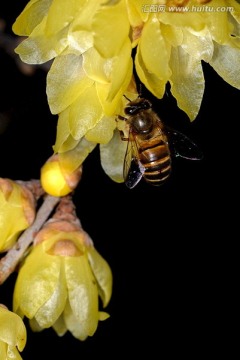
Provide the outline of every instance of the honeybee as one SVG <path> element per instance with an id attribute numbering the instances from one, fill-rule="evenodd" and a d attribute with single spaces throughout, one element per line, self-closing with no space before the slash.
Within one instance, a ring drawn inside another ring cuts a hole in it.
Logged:
<path id="1" fill-rule="evenodd" d="M 135 187 L 143 177 L 147 183 L 158 186 L 163 184 L 169 178 L 172 167 L 172 156 L 179 156 L 191 160 L 199 160 L 203 157 L 202 153 L 198 147 L 193 141 L 183 134 L 173 129 L 166 127 L 156 113 L 153 111 L 151 102 L 144 98 L 140 97 L 133 101 L 129 101 L 124 110 L 127 117 L 118 116 L 118 119 L 125 120 L 129 130 L 128 137 L 125 137 L 123 132 L 119 131 L 123 141 L 128 141 L 126 152 L 124 160 L 123 175 L 126 186 L 131 189 Z"/>

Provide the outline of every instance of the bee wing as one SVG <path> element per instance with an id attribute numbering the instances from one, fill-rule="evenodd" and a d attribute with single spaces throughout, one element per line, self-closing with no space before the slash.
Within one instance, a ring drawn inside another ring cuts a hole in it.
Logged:
<path id="1" fill-rule="evenodd" d="M 135 187 L 141 179 L 143 175 L 144 169 L 139 160 L 138 159 L 138 149 L 137 145 L 136 140 L 130 131 L 124 162 L 123 174 L 125 183 L 127 187 L 131 189 Z"/>
<path id="2" fill-rule="evenodd" d="M 203 154 L 199 147 L 188 137 L 182 133 L 174 129 L 169 128 L 165 126 L 164 130 L 168 138 L 170 150 L 172 155 L 176 157 L 181 157 L 190 160 L 200 160 L 203 158 Z"/>

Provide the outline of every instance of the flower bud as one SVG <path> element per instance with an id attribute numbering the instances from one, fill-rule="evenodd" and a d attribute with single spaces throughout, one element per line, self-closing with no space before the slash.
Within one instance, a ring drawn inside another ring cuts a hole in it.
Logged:
<path id="1" fill-rule="evenodd" d="M 55 154 L 48 159 L 41 169 L 41 183 L 44 190 L 49 194 L 53 196 L 64 196 L 68 194 L 73 191 L 76 187 L 81 177 L 82 171 L 81 167 L 72 172 L 69 171 L 65 165 L 65 167 L 60 163 L 59 158 L 57 154 Z"/>
<path id="2" fill-rule="evenodd" d="M 0 252 L 6 251 L 12 247 L 15 243 L 20 233 L 32 224 L 34 220 L 35 216 L 35 200 L 30 190 L 29 190 L 24 186 L 18 184 L 10 179 L 6 179 L 0 178 Z"/>

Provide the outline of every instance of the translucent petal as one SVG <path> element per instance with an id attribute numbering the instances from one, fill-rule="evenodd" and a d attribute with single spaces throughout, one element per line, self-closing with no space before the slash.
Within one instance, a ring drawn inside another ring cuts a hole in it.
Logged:
<path id="1" fill-rule="evenodd" d="M 171 91 L 173 95 L 177 100 L 178 107 L 185 111 L 191 120 L 195 119 L 199 111 L 204 91 L 204 87 L 205 83 L 202 68 L 201 62 L 194 57 L 188 54 L 180 47 L 176 48 L 172 48 L 172 54 L 170 64 L 172 71 L 172 75 L 170 79 L 171 87 Z"/>
<path id="2" fill-rule="evenodd" d="M 208 12 L 204 13 L 204 18 L 205 20 L 212 37 L 215 41 L 221 44 L 228 42 L 232 27 L 232 24 L 229 22 L 228 17 L 227 11 L 223 11 L 225 12 Z M 224 7 L 225 7 L 226 3 L 221 0 L 215 0 L 215 4 L 214 2 L 211 3 L 214 8 L 217 6 Z"/>
<path id="3" fill-rule="evenodd" d="M 186 30 L 183 30 L 183 35 L 184 35 L 183 39 L 182 48 L 183 49 L 190 55 L 195 57 L 199 60 L 203 60 L 207 62 L 209 62 L 212 57 L 213 53 L 213 47 L 214 49 L 212 38 L 209 32 L 206 33 L 205 36 L 200 36 L 202 35 L 197 36 L 193 34 Z"/>
<path id="4" fill-rule="evenodd" d="M 113 135 L 114 130 L 116 127 L 116 122 L 115 117 L 111 117 L 103 116 L 101 119 L 94 128 L 90 130 L 86 133 L 85 137 L 87 140 L 92 142 L 105 144 L 109 142 L 111 139 Z"/>
<path id="5" fill-rule="evenodd" d="M 178 27 L 172 26 L 165 24 L 161 23 L 161 30 L 162 36 L 165 40 L 165 41 L 170 43 L 171 45 L 175 47 L 181 45 L 183 40 L 183 36 L 182 29 L 181 29 Z"/>
<path id="6" fill-rule="evenodd" d="M 84 340 L 89 336 L 88 331 L 87 327 L 86 329 L 86 324 L 81 322 L 77 319 L 73 313 L 71 308 L 69 302 L 68 302 L 64 312 L 63 314 L 64 322 L 66 325 L 67 329 L 71 332 L 73 336 L 79 340 L 83 341 Z"/>
<path id="7" fill-rule="evenodd" d="M 63 313 L 57 320 L 52 327 L 53 327 L 53 328 L 56 332 L 59 335 L 57 336 L 62 336 L 67 332 L 67 328 L 64 320 Z"/>
<path id="8" fill-rule="evenodd" d="M 106 59 L 101 56 L 95 48 L 91 48 L 83 54 L 83 68 L 87 75 L 89 77 L 93 80 L 98 82 L 107 83 L 109 82 L 111 73 L 112 72 L 113 60 L 111 59 Z"/>
<path id="9" fill-rule="evenodd" d="M 73 171 L 77 169 L 83 162 L 90 152 L 95 148 L 96 144 L 87 140 L 83 137 L 79 142 L 77 146 L 73 149 L 69 151 L 62 153 L 59 154 L 59 159 L 61 166 L 65 167 L 68 166 L 69 170 L 69 171 Z"/>
<path id="10" fill-rule="evenodd" d="M 1 357 L 0 359 L 3 360 L 8 360 L 7 357 L 7 350 L 8 346 L 4 341 L 3 343 L 0 339 L 0 353 Z"/>
<path id="11" fill-rule="evenodd" d="M 146 4 L 146 0 L 126 0 L 128 15 L 131 26 L 134 27 L 141 26 L 143 22 L 146 22 L 148 18 L 149 14 L 147 11 L 144 11 L 144 8 L 147 9 Z"/>
<path id="12" fill-rule="evenodd" d="M 0 226 L 1 230 L 0 245 L 0 251 L 4 251 L 8 249 L 13 246 L 19 234 L 29 226 L 29 223 L 26 218 L 24 213 L 23 206 L 23 202 L 21 189 L 18 185 L 14 184 L 12 191 L 7 200 L 6 200 L 4 195 L 0 188 Z M 18 221 L 15 221 L 17 217 Z"/>
<path id="13" fill-rule="evenodd" d="M 92 48 L 93 44 L 93 35 L 91 32 L 84 30 L 74 31 L 74 32 L 69 29 L 68 40 L 68 47 L 64 50 L 63 54 L 71 54 L 80 55 L 91 48 Z"/>
<path id="14" fill-rule="evenodd" d="M 233 8 L 233 11 L 231 13 L 234 18 L 235 18 L 238 23 L 240 23 L 240 3 L 235 0 L 227 0 L 227 5 Z"/>
<path id="15" fill-rule="evenodd" d="M 148 72 L 157 76 L 159 79 L 164 80 L 168 79 L 170 75 L 170 70 L 168 65 L 170 56 L 170 52 L 169 47 L 166 46 L 165 40 L 162 35 L 159 22 L 158 22 L 157 18 L 153 17 L 150 21 L 147 22 L 143 29 L 141 39 L 139 43 L 139 51 L 141 51 L 142 60 Z"/>
<path id="16" fill-rule="evenodd" d="M 84 136 L 86 132 L 95 126 L 102 116 L 102 108 L 98 98 L 95 85 L 86 88 L 72 105 L 71 104 L 69 115 L 69 125 L 70 131 L 74 139 L 79 139 Z"/>
<path id="17" fill-rule="evenodd" d="M 59 317 L 63 311 L 65 307 L 68 293 L 67 295 L 66 283 L 63 271 L 61 271 L 60 274 L 58 283 L 54 291 L 51 296 L 39 309 L 35 315 L 35 318 L 41 328 L 47 328 L 53 325 Z"/>
<path id="18" fill-rule="evenodd" d="M 112 6 L 102 6 L 96 13 L 93 20 L 94 44 L 94 46 L 103 57 L 110 58 L 118 54 L 128 35 L 130 26 L 126 9 L 125 3 L 121 1 L 117 4 Z"/>
<path id="19" fill-rule="evenodd" d="M 165 92 L 165 88 L 167 80 L 165 79 L 161 79 L 157 76 L 156 75 L 149 72 L 144 63 L 142 59 L 140 48 L 138 46 L 137 53 L 135 59 L 135 65 L 137 73 L 141 81 L 146 87 L 150 92 L 158 98 L 162 98 Z"/>
<path id="20" fill-rule="evenodd" d="M 165 11 L 167 12 L 159 12 L 158 15 L 159 21 L 163 22 L 162 23 L 174 26 L 181 28 L 183 27 L 187 29 L 195 31 L 199 31 L 203 30 L 206 26 L 205 19 L 204 21 L 205 12 L 203 17 L 199 14 L 195 12 L 187 12 L 189 13 L 184 12 L 184 13 L 171 12 Z"/>
<path id="21" fill-rule="evenodd" d="M 108 313 L 104 312 L 99 312 L 99 320 L 102 321 L 103 321 L 109 318 L 110 316 Z"/>
<path id="22" fill-rule="evenodd" d="M 86 256 L 82 256 L 78 257 L 65 258 L 65 273 L 69 296 L 69 303 L 73 314 L 76 321 L 80 323 L 84 333 L 87 335 L 92 335 L 96 330 L 98 322 L 98 292 L 96 283 L 92 272 Z M 65 313 L 65 320 L 68 328 L 67 317 Z"/>
<path id="23" fill-rule="evenodd" d="M 103 306 L 106 307 L 110 300 L 112 293 L 112 273 L 110 268 L 108 264 L 105 260 L 97 251 L 94 247 L 90 247 L 88 250 L 88 258 L 91 265 L 92 270 L 97 281 L 97 282 L 99 289 L 99 293 L 103 303 Z"/>
<path id="24" fill-rule="evenodd" d="M 113 180 L 120 183 L 124 181 L 123 178 L 123 166 L 127 145 L 127 141 L 122 141 L 118 130 L 115 130 L 114 134 L 112 138 L 109 143 L 100 145 L 100 150 L 101 164 L 106 174 Z"/>
<path id="25" fill-rule="evenodd" d="M 12 29 L 15 34 L 23 36 L 27 36 L 31 34 L 31 33 L 38 24 L 42 21 L 48 10 L 52 2 L 52 0 L 31 0 L 26 6 L 22 12 L 17 18 L 13 25 Z"/>
<path id="26" fill-rule="evenodd" d="M 17 346 L 20 351 L 22 351 L 25 346 L 26 342 L 26 336 L 27 338 L 26 330 L 25 326 L 21 318 L 16 314 L 2 307 L 0 307 L 0 342 L 2 341 L 12 346 Z"/>
<path id="27" fill-rule="evenodd" d="M 48 61 L 60 54 L 64 49 L 67 45 L 67 41 L 68 27 L 63 28 L 59 32 L 46 40 L 45 34 L 46 18 L 44 18 L 42 22 L 33 30 L 30 37 L 20 43 L 20 45 L 14 50 L 20 57 L 23 62 L 30 64 L 40 64 Z"/>
<path id="28" fill-rule="evenodd" d="M 87 77 L 85 72 L 82 66 L 82 56 L 77 56 L 73 54 L 62 56 L 58 56 L 54 61 L 48 74 L 47 79 L 47 93 L 49 105 L 52 113 L 55 114 L 62 112 L 64 110 L 75 101 L 80 94 L 85 91 L 85 89 L 93 84 L 93 81 Z"/>
<path id="29" fill-rule="evenodd" d="M 17 347 L 9 346 L 8 345 L 7 354 L 6 360 L 22 360 L 22 358 L 19 353 L 17 349 L 15 348 Z M 5 360 L 5 358 L 3 359 Z"/>
<path id="30" fill-rule="evenodd" d="M 235 88 L 240 89 L 240 74 L 239 70 L 240 58 L 240 48 L 234 48 L 230 46 L 219 45 L 215 43 L 214 48 L 214 53 L 212 58 L 209 63 L 220 76 L 227 82 L 232 86 L 237 87 Z"/>
<path id="31" fill-rule="evenodd" d="M 129 40 L 127 39 L 122 47 L 120 52 L 119 52 L 118 56 L 114 57 L 112 66 L 111 79 L 111 84 L 109 90 L 109 92 L 107 98 L 108 101 L 111 102 L 119 92 L 120 89 L 124 87 L 126 88 L 128 85 L 132 76 L 132 69 L 131 48 L 131 44 Z M 126 76 L 127 78 L 127 85 L 126 82 Z"/>
<path id="32" fill-rule="evenodd" d="M 131 81 L 132 75 L 132 61 L 129 61 L 129 66 L 127 70 L 126 76 L 123 82 L 119 88 L 115 88 L 114 91 L 116 90 L 118 91 L 115 95 L 115 97 L 111 100 L 110 95 L 112 98 L 112 85 L 111 83 L 107 84 L 96 83 L 96 87 L 99 100 L 101 104 L 105 115 L 110 116 L 114 115 L 119 114 L 119 112 L 123 95 L 126 92 L 129 85 Z"/>
<path id="33" fill-rule="evenodd" d="M 77 1 L 75 0 L 52 0 L 52 4 L 50 8 L 48 13 L 48 17 L 46 27 L 46 35 L 47 37 L 52 35 L 58 32 L 63 28 L 70 24 L 77 15 L 77 13 L 81 11 L 84 7 L 88 1 L 86 0 Z"/>
<path id="34" fill-rule="evenodd" d="M 69 110 L 70 112 L 69 106 L 68 108 L 61 112 L 58 118 L 57 126 L 57 130 L 56 141 L 54 147 L 53 146 L 54 152 L 59 152 L 64 151 L 60 149 L 65 146 L 63 145 L 71 134 L 70 135 L 69 121 L 68 123 L 69 117 Z M 66 148 L 66 152 L 68 150 L 67 146 Z M 79 141 L 74 139 L 74 141 Z"/>
<path id="35" fill-rule="evenodd" d="M 58 284 L 60 273 L 60 259 L 57 257 L 50 256 L 43 251 L 43 244 L 41 243 L 40 245 L 36 246 L 28 256 L 24 264 L 20 270 L 17 279 L 15 286 L 13 300 L 13 310 L 18 313 L 19 308 L 28 318 L 32 318 L 43 304 L 52 296 Z"/>

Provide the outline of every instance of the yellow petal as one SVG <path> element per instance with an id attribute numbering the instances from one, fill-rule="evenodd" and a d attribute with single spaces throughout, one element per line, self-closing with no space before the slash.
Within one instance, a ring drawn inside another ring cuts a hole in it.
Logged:
<path id="1" fill-rule="evenodd" d="M 154 74 L 150 73 L 143 62 L 141 52 L 139 47 L 138 46 L 137 53 L 135 59 L 135 65 L 137 73 L 141 81 L 152 94 L 158 98 L 162 98 L 165 92 L 166 80 L 166 79 L 163 80 Z"/>
<path id="2" fill-rule="evenodd" d="M 170 43 L 171 45 L 175 47 L 181 45 L 183 40 L 183 36 L 182 29 L 179 29 L 181 28 L 175 26 L 171 26 L 166 24 L 161 23 L 161 30 L 162 36 L 165 40 L 165 41 Z"/>
<path id="3" fill-rule="evenodd" d="M 71 106 L 69 114 L 69 125 L 72 136 L 76 139 L 79 139 L 84 136 L 86 132 L 95 126 L 102 116 L 102 108 L 96 92 L 96 88 L 93 84 L 93 86 L 86 88 Z"/>
<path id="4" fill-rule="evenodd" d="M 108 94 L 107 99 L 109 102 L 113 101 L 113 100 L 119 92 L 119 90 L 124 88 L 124 92 L 125 91 L 129 83 L 132 76 L 132 66 L 131 49 L 131 45 L 129 40 L 127 39 L 122 47 L 120 52 L 119 52 L 118 56 L 114 57 L 112 66 L 111 79 L 111 83 Z"/>
<path id="5" fill-rule="evenodd" d="M 48 74 L 47 79 L 47 93 L 49 105 L 52 113 L 55 114 L 62 112 L 64 110 L 75 101 L 80 94 L 93 84 L 93 81 L 87 77 L 85 72 L 82 66 L 82 56 L 77 56 L 73 54 L 62 56 L 58 56 L 54 61 Z"/>
<path id="6" fill-rule="evenodd" d="M 240 49 L 231 47 L 227 45 L 219 45 L 215 43 L 213 57 L 209 63 L 220 76 L 227 82 L 232 86 L 237 87 L 235 88 L 240 89 L 240 74 L 239 70 L 240 58 Z"/>
<path id="7" fill-rule="evenodd" d="M 1 231 L 0 242 L 0 251 L 5 251 L 12 247 L 23 229 L 24 231 L 30 224 L 25 215 L 23 207 L 23 201 L 22 192 L 20 186 L 12 182 L 9 182 L 13 184 L 13 187 L 11 193 L 6 200 L 4 193 L 0 190 L 0 217 L 1 221 L 0 226 Z M 17 217 L 18 221 L 15 221 Z"/>
<path id="8" fill-rule="evenodd" d="M 67 292 L 65 279 L 63 270 L 62 272 L 61 270 L 58 282 L 56 287 L 50 298 L 41 306 L 35 315 L 35 318 L 37 322 L 41 328 L 47 328 L 53 325 L 57 320 L 63 311 L 65 307 L 67 298 Z"/>
<path id="9" fill-rule="evenodd" d="M 203 16 L 213 39 L 217 42 L 221 44 L 227 43 L 230 36 L 232 25 L 228 19 L 229 19 L 228 11 L 219 11 L 216 9 L 221 8 L 225 8 L 226 10 L 226 1 L 224 0 L 216 0 L 211 2 L 212 10 L 211 12 L 204 12 Z"/>
<path id="10" fill-rule="evenodd" d="M 67 45 L 67 40 L 68 28 L 66 27 L 60 30 L 59 33 L 53 35 L 46 40 L 45 34 L 46 18 L 44 18 L 40 24 L 36 26 L 32 32 L 30 37 L 20 43 L 20 44 L 15 50 L 16 53 L 20 55 L 21 60 L 29 64 L 40 64 L 48 61 L 60 54 L 64 49 Z"/>
<path id="11" fill-rule="evenodd" d="M 191 120 L 195 119 L 199 111 L 201 104 L 204 91 L 204 85 L 205 85 L 201 62 L 197 59 L 188 55 L 181 47 L 176 48 L 172 48 L 172 54 L 170 64 L 172 71 L 172 75 L 170 79 L 171 87 L 171 91 L 174 97 L 176 98 L 179 108 L 186 112 L 190 119 Z"/>
<path id="12" fill-rule="evenodd" d="M 94 46 L 103 57 L 110 58 L 118 54 L 123 44 L 128 36 L 129 30 L 130 24 L 129 26 L 128 16 L 125 3 L 122 1 L 117 4 L 112 6 L 102 6 L 96 13 L 93 20 Z"/>
<path id="13" fill-rule="evenodd" d="M 112 64 L 113 60 L 111 59 L 106 59 L 101 56 L 95 48 L 91 48 L 83 54 L 83 68 L 89 78 L 90 77 L 92 80 L 103 83 L 108 83 L 110 79 L 110 75 L 112 71 Z"/>
<path id="14" fill-rule="evenodd" d="M 87 2 L 87 0 L 81 0 L 81 2 L 73 0 L 52 0 L 52 3 L 48 12 L 48 17 L 46 27 L 46 35 L 47 37 L 52 35 L 60 31 L 65 27 L 71 23 L 78 12 L 80 12 Z"/>
<path id="15" fill-rule="evenodd" d="M 85 137 L 87 140 L 92 142 L 105 144 L 109 142 L 111 139 L 113 135 L 114 130 L 116 127 L 116 122 L 115 117 L 111 117 L 103 116 L 101 119 L 94 128 L 90 130 L 86 133 Z"/>
<path id="16" fill-rule="evenodd" d="M 143 29 L 141 38 L 138 46 L 141 53 L 142 60 L 148 72 L 155 75 L 160 79 L 165 81 L 169 78 L 170 74 L 170 70 L 168 64 L 170 56 L 170 49 L 166 45 L 165 40 L 162 35 L 159 22 L 156 17 L 152 17 L 146 24 Z"/>
<path id="17" fill-rule="evenodd" d="M 65 258 L 65 274 L 66 280 L 69 296 L 69 302 L 71 310 L 78 323 L 80 323 L 82 328 L 86 335 L 93 335 L 96 330 L 98 322 L 98 294 L 97 285 L 94 278 L 89 264 L 86 256 L 81 256 L 79 257 Z M 69 323 L 66 314 L 65 319 L 67 327 Z"/>
<path id="18" fill-rule="evenodd" d="M 136 27 L 141 26 L 142 23 L 147 21 L 149 14 L 149 12 L 148 11 L 144 11 L 144 9 L 147 10 L 146 1 L 147 0 L 126 0 L 127 7 L 129 20 L 132 27 Z"/>
<path id="19" fill-rule="evenodd" d="M 163 23 L 181 28 L 183 27 L 189 30 L 190 31 L 201 31 L 206 28 L 206 23 L 204 18 L 205 14 L 204 12 L 203 17 L 199 14 L 195 12 L 187 12 L 189 13 L 184 12 L 180 13 L 178 12 L 174 12 L 164 11 L 166 12 L 161 12 L 157 13 L 158 15 L 159 21 L 163 22 Z"/>
<path id="20" fill-rule="evenodd" d="M 59 116 L 57 126 L 57 132 L 55 145 L 53 146 L 54 152 L 62 152 L 67 151 L 72 149 L 73 144 L 73 148 L 77 145 L 78 141 L 78 140 L 73 139 L 72 135 L 70 134 L 70 130 L 68 121 L 69 117 L 69 108 L 68 108 L 62 112 Z M 70 143 L 68 149 L 68 142 Z M 72 143 L 74 142 L 75 144 Z"/>
<path id="21" fill-rule="evenodd" d="M 42 21 L 44 17 L 47 13 L 50 6 L 52 2 L 52 0 L 31 0 L 26 6 L 22 12 L 17 18 L 12 28 L 14 33 L 18 35 L 25 36 L 27 36 L 31 34 L 31 33 L 38 24 Z"/>
<path id="22" fill-rule="evenodd" d="M 113 180 L 120 183 L 123 182 L 123 166 L 127 145 L 127 141 L 122 141 L 118 130 L 115 130 L 114 135 L 108 144 L 100 144 L 100 150 L 101 164 L 106 174 Z"/>
<path id="23" fill-rule="evenodd" d="M 103 321 L 109 318 L 110 316 L 108 313 L 104 312 L 99 312 L 99 320 L 102 321 Z"/>
<path id="24" fill-rule="evenodd" d="M 62 153 L 59 154 L 59 160 L 62 167 L 68 167 L 70 172 L 75 170 L 80 166 L 91 151 L 95 148 L 96 144 L 87 140 L 83 137 L 78 143 L 78 145 L 73 149 L 69 151 Z"/>
<path id="25" fill-rule="evenodd" d="M 46 254 L 43 249 L 43 242 L 33 249 L 26 259 L 25 263 L 20 270 L 16 281 L 13 299 L 13 310 L 18 313 L 20 309 L 28 318 L 32 318 L 43 304 L 51 297 L 55 290 L 58 283 L 60 271 L 60 259 Z"/>
<path id="26" fill-rule="evenodd" d="M 110 300 L 112 293 L 112 282 L 113 282 L 111 269 L 110 268 L 108 264 L 105 260 L 97 251 L 94 247 L 90 247 L 89 249 L 88 247 L 88 258 L 91 265 L 92 270 L 97 281 L 97 282 L 99 289 L 99 293 L 103 303 L 103 307 L 106 307 Z"/>
<path id="27" fill-rule="evenodd" d="M 204 36 L 198 35 L 194 35 L 188 31 L 187 30 L 183 30 L 183 39 L 182 48 L 190 55 L 195 57 L 199 60 L 203 60 L 207 62 L 209 62 L 212 57 L 214 48 L 212 38 L 209 32 L 207 32 Z"/>
<path id="28" fill-rule="evenodd" d="M 26 336 L 27 338 L 26 330 L 25 326 L 21 318 L 16 314 L 2 307 L 0 307 L 0 344 L 2 342 L 1 341 L 7 343 L 8 345 L 16 347 L 16 345 L 21 352 L 24 348 L 26 343 Z M 1 356 L 1 351 L 0 354 Z"/>
<path id="29" fill-rule="evenodd" d="M 57 320 L 52 327 L 53 327 L 53 328 L 56 332 L 59 335 L 57 336 L 62 336 L 67 332 L 67 328 L 64 320 L 63 313 Z"/>

